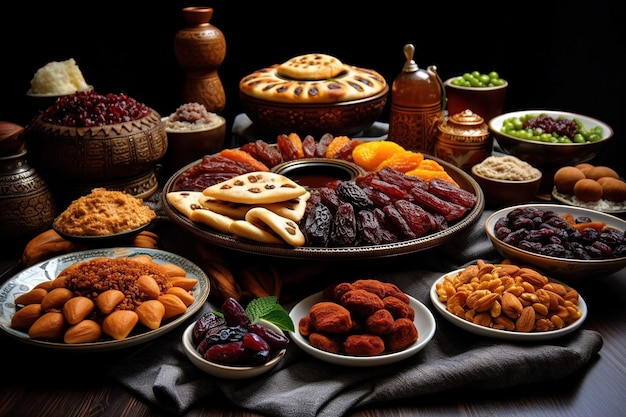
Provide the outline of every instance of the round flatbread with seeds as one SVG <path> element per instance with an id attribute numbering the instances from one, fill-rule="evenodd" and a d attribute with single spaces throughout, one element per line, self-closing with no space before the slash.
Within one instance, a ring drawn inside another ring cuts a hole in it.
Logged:
<path id="1" fill-rule="evenodd" d="M 239 175 L 227 180 L 206 188 L 202 191 L 204 195 L 225 201 L 248 204 L 264 204 L 282 202 L 290 200 L 298 197 L 308 192 L 305 188 L 287 177 L 277 173 L 261 171 L 248 173 Z"/>
<path id="2" fill-rule="evenodd" d="M 329 55 L 318 53 L 312 53 L 293 57 L 277 67 L 277 74 L 282 77 L 298 80 L 321 80 L 335 77 L 345 71 L 344 64 L 337 58 Z"/>

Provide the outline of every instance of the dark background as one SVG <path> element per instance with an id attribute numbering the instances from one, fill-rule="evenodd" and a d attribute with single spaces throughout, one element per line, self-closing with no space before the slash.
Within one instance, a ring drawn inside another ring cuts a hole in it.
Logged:
<path id="1" fill-rule="evenodd" d="M 52 2 L 36 5 L 24 0 L 4 10 L 0 34 L 3 82 L 0 104 L 0 119 L 24 125 L 34 116 L 24 99 L 35 71 L 49 62 L 75 58 L 87 82 L 100 93 L 125 93 L 167 116 L 179 106 L 183 74 L 173 55 L 173 40 L 177 31 L 185 26 L 181 11 L 184 6 L 207 6 L 215 8 L 212 23 L 223 32 L 227 45 L 226 57 L 219 71 L 226 94 L 226 106 L 223 112 L 230 124 L 241 111 L 238 95 L 238 80 L 253 71 L 304 53 L 317 52 L 334 55 L 345 63 L 377 70 L 391 83 L 404 65 L 403 45 L 410 42 L 416 46 L 415 62 L 422 68 L 435 64 L 442 79 L 474 70 L 482 72 L 498 71 L 509 83 L 504 111 L 531 109 L 556 109 L 585 114 L 604 121 L 614 128 L 614 136 L 601 156 L 591 162 L 613 166 L 623 175 L 624 97 L 626 78 L 623 39 L 625 11 L 624 2 L 602 0 L 586 1 L 499 2 L 434 3 L 389 1 L 379 2 L 322 2 L 306 7 L 295 1 L 248 2 L 225 0 L 205 2 L 123 2 L 115 0 L 79 8 Z M 380 120 L 388 121 L 390 100 Z"/>

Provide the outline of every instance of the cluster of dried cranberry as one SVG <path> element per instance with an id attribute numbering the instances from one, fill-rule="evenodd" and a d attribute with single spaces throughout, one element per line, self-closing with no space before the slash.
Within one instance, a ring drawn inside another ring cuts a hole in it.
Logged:
<path id="1" fill-rule="evenodd" d="M 84 91 L 75 94 L 59 97 L 54 104 L 43 111 L 41 117 L 44 122 L 69 127 L 87 127 L 102 126 L 127 122 L 140 119 L 148 115 L 151 111 L 149 107 L 122 93 L 118 94 L 109 93 L 104 96 L 93 91 Z"/>
<path id="2" fill-rule="evenodd" d="M 206 360 L 221 364 L 235 366 L 255 366 L 264 364 L 274 357 L 279 351 L 287 347 L 289 339 L 258 323 L 252 323 L 241 305 L 234 298 L 228 298 L 223 302 L 222 309 L 223 318 L 212 312 L 205 313 L 196 322 L 193 329 L 193 340 L 197 350 Z"/>
<path id="3" fill-rule="evenodd" d="M 533 207 L 516 208 L 497 220 L 494 226 L 494 233 L 497 238 L 508 244 L 527 251 L 557 258 L 590 260 L 591 259 L 607 259 L 626 256 L 626 238 L 624 232 L 614 228 L 606 227 L 601 232 L 589 226 L 580 231 L 568 223 L 566 219 L 554 211 Z M 591 219 L 584 217 L 577 217 L 576 223 L 590 223 Z"/>

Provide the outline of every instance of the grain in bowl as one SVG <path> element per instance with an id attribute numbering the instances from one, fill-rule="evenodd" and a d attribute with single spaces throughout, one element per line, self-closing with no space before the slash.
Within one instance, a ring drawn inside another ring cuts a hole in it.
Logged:
<path id="1" fill-rule="evenodd" d="M 527 162 L 523 161 L 518 158 L 510 155 L 504 156 L 490 156 L 474 167 L 474 172 L 479 175 L 489 178 L 502 180 L 517 181 L 522 181 L 535 179 L 541 175 L 540 171 Z"/>
<path id="2" fill-rule="evenodd" d="M 55 222 L 56 230 L 67 235 L 84 236 L 101 236 L 120 233 L 136 229 L 147 224 L 156 218 L 156 213 L 140 199 L 121 191 L 107 190 L 103 188 L 94 188 L 91 193 L 74 200 L 57 218 Z"/>

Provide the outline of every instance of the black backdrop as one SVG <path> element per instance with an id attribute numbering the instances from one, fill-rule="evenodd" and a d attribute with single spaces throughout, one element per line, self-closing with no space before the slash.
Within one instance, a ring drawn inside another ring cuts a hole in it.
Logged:
<path id="1" fill-rule="evenodd" d="M 183 73 L 175 61 L 172 44 L 176 32 L 185 26 L 180 9 L 185 6 L 207 6 L 215 8 L 212 23 L 223 32 L 227 43 L 226 57 L 219 71 L 226 92 L 227 102 L 223 114 L 231 123 L 241 109 L 238 96 L 238 82 L 244 76 L 257 69 L 309 52 L 320 52 L 335 55 L 345 63 L 376 69 L 391 83 L 404 64 L 403 45 L 412 42 L 416 48 L 415 60 L 421 68 L 434 64 L 443 79 L 476 69 L 482 72 L 497 71 L 510 82 L 504 111 L 531 109 L 557 109 L 580 113 L 601 119 L 613 127 L 615 134 L 603 155 L 594 162 L 613 166 L 624 176 L 623 151 L 626 70 L 622 43 L 625 12 L 624 2 L 604 0 L 584 1 L 536 1 L 500 3 L 494 2 L 438 2 L 427 7 L 423 2 L 353 2 L 320 2 L 307 6 L 293 1 L 251 2 L 220 0 L 200 2 L 167 1 L 162 3 L 142 1 L 124 2 L 113 0 L 92 5 L 84 9 L 53 2 L 35 5 L 27 0 L 22 0 L 9 7 L 3 6 L 0 29 L 2 81 L 0 104 L 0 119 L 26 125 L 33 115 L 24 98 L 35 70 L 49 62 L 75 58 L 86 79 L 100 93 L 125 93 L 166 115 L 179 105 Z M 389 104 L 380 119 L 387 121 Z"/>

